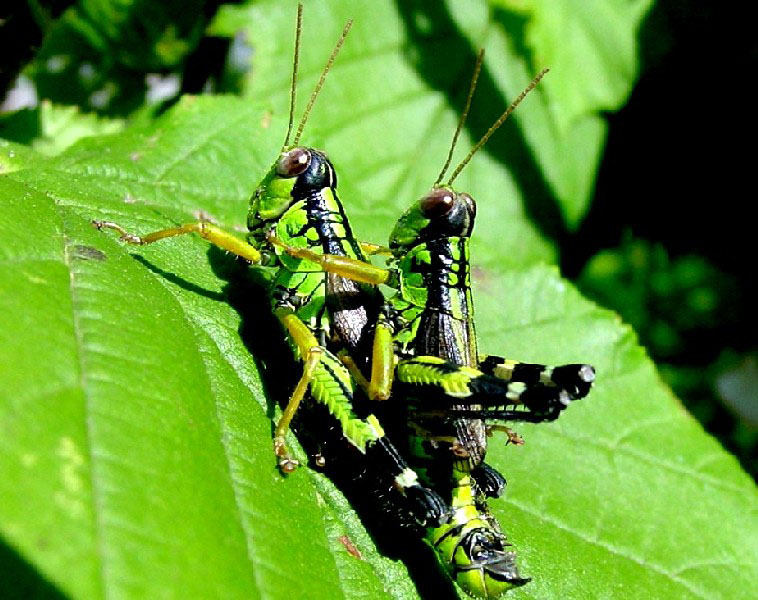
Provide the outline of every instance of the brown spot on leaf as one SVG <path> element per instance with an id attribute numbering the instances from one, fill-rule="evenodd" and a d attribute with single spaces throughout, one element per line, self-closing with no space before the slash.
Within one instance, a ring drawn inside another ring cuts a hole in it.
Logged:
<path id="1" fill-rule="evenodd" d="M 93 260 L 102 261 L 107 260 L 107 255 L 103 252 L 93 247 L 84 245 L 75 245 L 74 250 L 72 255 L 74 259 L 85 260 Z"/>

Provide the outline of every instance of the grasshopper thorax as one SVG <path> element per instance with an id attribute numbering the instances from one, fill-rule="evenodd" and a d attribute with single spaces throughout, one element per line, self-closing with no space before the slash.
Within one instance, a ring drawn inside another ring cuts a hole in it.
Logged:
<path id="1" fill-rule="evenodd" d="M 438 186 L 410 206 L 398 221 L 390 237 L 389 245 L 395 254 L 402 254 L 420 244 L 435 240 L 470 237 L 474 224 L 476 212 L 476 204 L 472 197 L 465 193 L 458 193 L 448 186 Z"/>
<path id="2" fill-rule="evenodd" d="M 248 216 L 248 228 L 252 233 L 260 232 L 262 236 L 266 225 L 280 218 L 283 213 L 296 202 L 305 198 L 326 188 L 335 188 L 337 183 L 335 170 L 325 153 L 313 148 L 298 146 L 283 151 L 259 185 L 251 198 Z"/>

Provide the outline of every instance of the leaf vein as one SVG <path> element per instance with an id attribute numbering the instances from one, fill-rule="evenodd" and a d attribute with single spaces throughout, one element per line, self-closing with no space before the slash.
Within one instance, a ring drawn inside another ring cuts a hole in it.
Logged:
<path id="1" fill-rule="evenodd" d="M 213 200 L 222 200 L 231 202 L 240 200 L 235 196 L 225 196 L 223 191 L 205 189 L 194 186 L 189 186 L 181 182 L 166 180 L 154 181 L 128 172 L 116 170 L 117 171 L 102 172 L 91 169 L 84 173 L 78 170 L 58 168 L 45 168 L 45 172 L 53 172 L 65 175 L 77 175 L 81 177 L 89 177 L 106 180 L 140 184 L 140 185 L 165 187 L 170 189 L 197 196 L 202 199 Z M 65 201 L 65 204 L 82 208 L 90 207 L 78 204 L 70 199 L 55 195 L 57 205 L 61 201 Z M 29 181 L 25 183 L 34 190 L 51 195 L 51 190 L 39 186 L 36 182 Z M 137 201 L 138 204 L 152 206 L 152 203 Z"/>
<path id="2" fill-rule="evenodd" d="M 86 380 L 87 364 L 82 328 L 77 310 L 78 301 L 76 287 L 76 279 L 69 250 L 71 246 L 71 240 L 66 233 L 66 222 L 59 210 L 63 233 L 63 260 L 69 272 L 69 292 L 72 309 L 72 320 L 76 350 L 79 366 L 79 383 L 84 399 L 84 421 L 87 449 L 89 456 L 90 486 L 91 484 L 93 525 L 98 564 L 98 571 L 101 597 L 106 598 L 108 589 L 106 582 L 106 567 L 105 563 L 106 553 L 104 548 L 103 531 L 104 516 L 99 495 L 103 490 L 98 490 L 93 443 L 90 400 L 87 390 Z"/>
<path id="3" fill-rule="evenodd" d="M 165 175 L 169 173 L 176 165 L 185 161 L 196 152 L 201 149 L 212 139 L 229 129 L 236 128 L 239 122 L 249 117 L 248 111 L 242 111 L 228 120 L 223 120 L 220 126 L 206 130 L 206 134 L 195 137 L 195 143 L 188 145 L 185 151 L 175 154 L 171 160 L 164 164 L 162 169 L 155 174 L 154 183 L 160 183 Z"/>
<path id="4" fill-rule="evenodd" d="M 555 428 L 545 428 L 544 433 L 565 438 L 570 440 L 574 443 L 580 443 L 601 448 L 611 453 L 622 453 L 627 454 L 653 465 L 658 466 L 681 475 L 686 475 L 699 480 L 706 484 L 734 492 L 737 497 L 742 497 L 745 493 L 745 488 L 712 477 L 697 471 L 663 460 L 658 456 L 651 455 L 627 446 L 616 446 L 601 442 L 594 438 L 573 434 L 569 435 Z"/>
<path id="5" fill-rule="evenodd" d="M 695 596 L 705 599 L 712 597 L 706 591 L 677 576 L 677 573 L 670 572 L 657 565 L 635 555 L 628 550 L 602 540 L 593 538 L 578 530 L 574 529 L 557 519 L 530 508 L 526 505 L 509 499 L 508 503 L 518 509 L 578 538 L 586 543 L 598 546 L 620 557 L 628 560 L 644 568 L 649 569 L 683 587 Z"/>
<path id="6" fill-rule="evenodd" d="M 233 467 L 232 460 L 233 453 L 230 448 L 230 442 L 228 429 L 225 425 L 225 421 L 219 401 L 214 395 L 214 406 L 218 424 L 221 445 L 223 449 L 225 467 L 232 489 L 232 496 L 238 516 L 239 523 L 245 538 L 247 557 L 249 561 L 254 582 L 262 597 L 266 597 L 266 589 L 259 572 L 259 563 L 255 559 L 255 545 L 253 544 L 254 534 L 246 517 L 251 513 L 244 508 L 241 499 L 241 489 L 248 485 L 245 481 L 238 478 Z M 222 360 L 227 363 L 233 372 L 238 373 L 229 361 L 221 347 L 208 331 L 200 319 L 195 317 L 192 311 L 187 310 L 179 298 L 177 298 L 183 313 L 190 324 L 200 349 L 209 343 L 213 344 Z M 207 373 L 209 369 L 207 352 L 199 352 Z M 206 333 L 203 340 L 198 333 L 198 329 Z M 208 378 L 213 388 L 212 379 L 208 373 Z"/>

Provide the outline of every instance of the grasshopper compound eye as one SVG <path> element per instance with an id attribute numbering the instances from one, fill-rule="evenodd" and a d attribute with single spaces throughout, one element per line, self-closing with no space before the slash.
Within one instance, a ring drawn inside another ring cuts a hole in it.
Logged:
<path id="1" fill-rule="evenodd" d="M 465 193 L 458 194 L 458 197 L 466 206 L 468 210 L 469 214 L 472 219 L 476 217 L 476 204 L 473 198 L 469 194 Z"/>
<path id="2" fill-rule="evenodd" d="M 448 214 L 455 204 L 455 195 L 452 191 L 442 188 L 435 188 L 420 201 L 420 208 L 424 217 L 432 219 L 444 216 Z"/>
<path id="3" fill-rule="evenodd" d="M 286 177 L 294 177 L 304 172 L 310 163 L 311 157 L 310 152 L 303 148 L 295 148 L 282 154 L 276 166 L 276 173 L 281 176 Z"/>

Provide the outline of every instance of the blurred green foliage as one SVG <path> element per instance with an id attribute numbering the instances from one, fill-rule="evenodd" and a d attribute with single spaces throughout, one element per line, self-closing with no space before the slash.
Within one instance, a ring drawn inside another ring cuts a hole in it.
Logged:
<path id="1" fill-rule="evenodd" d="M 751 371 L 749 356 L 729 346 L 738 338 L 735 334 L 748 319 L 737 277 L 718 268 L 704 256 L 691 254 L 672 257 L 663 245 L 627 235 L 619 248 L 599 252 L 589 260 L 577 282 L 582 291 L 603 305 L 617 310 L 637 331 L 641 340 L 657 363 L 663 378 L 686 403 L 690 411 L 705 425 L 719 433 L 722 440 L 743 462 L 754 475 L 758 473 L 756 403 L 756 383 Z M 740 377 L 742 382 L 739 386 L 725 384 L 730 377 Z"/>
<path id="2" fill-rule="evenodd" d="M 689 348 L 702 346 L 709 331 L 719 326 L 734 327 L 737 316 L 736 282 L 701 256 L 693 255 L 671 258 L 663 246 L 640 239 L 627 238 L 618 249 L 601 251 L 588 262 L 578 281 L 583 290 L 604 305 L 618 310 L 635 329 L 653 356 L 660 359 L 669 360 L 687 352 Z"/>
<path id="3" fill-rule="evenodd" d="M 33 108 L 25 108 L 10 112 L 0 114 L 0 131 L 3 137 L 28 145 L 44 154 L 55 155 L 71 145 L 81 138 L 118 132 L 124 128 L 124 119 L 101 117 L 93 113 L 82 113 L 78 106 L 55 105 L 46 100 Z"/>

